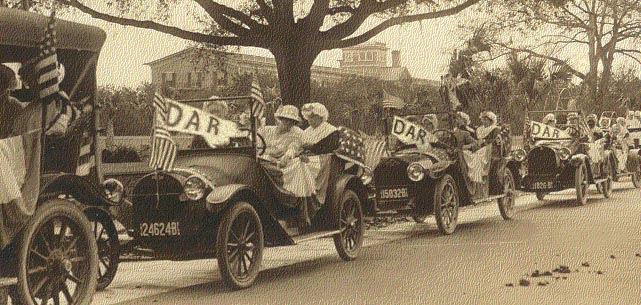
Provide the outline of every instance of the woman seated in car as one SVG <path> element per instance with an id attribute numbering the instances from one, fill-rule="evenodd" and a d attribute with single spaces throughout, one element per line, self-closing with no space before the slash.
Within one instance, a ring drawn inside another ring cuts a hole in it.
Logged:
<path id="1" fill-rule="evenodd" d="M 258 130 L 259 134 L 262 135 L 266 143 L 266 149 L 264 154 L 264 158 L 271 161 L 279 162 L 281 166 L 286 166 L 289 160 L 293 158 L 299 150 L 302 143 L 302 135 L 303 131 L 296 125 L 302 122 L 296 107 L 291 105 L 286 105 L 279 107 L 274 115 L 277 125 L 264 127 Z"/>
<path id="2" fill-rule="evenodd" d="M 498 138 L 500 133 L 500 129 L 497 124 L 498 124 L 498 120 L 497 115 L 490 111 L 486 111 L 481 114 L 480 119 L 481 117 L 482 126 L 478 127 L 476 131 L 476 136 L 479 141 L 481 146 L 488 145 L 494 143 Z"/>
<path id="3" fill-rule="evenodd" d="M 306 150 L 313 154 L 326 154 L 334 152 L 340 146 L 340 136 L 337 128 L 329 123 L 327 122 L 329 115 L 327 108 L 323 105 L 319 103 L 310 103 L 304 105 L 301 109 L 302 117 L 309 123 L 309 128 L 305 129 L 302 135 L 303 142 L 302 147 Z"/>

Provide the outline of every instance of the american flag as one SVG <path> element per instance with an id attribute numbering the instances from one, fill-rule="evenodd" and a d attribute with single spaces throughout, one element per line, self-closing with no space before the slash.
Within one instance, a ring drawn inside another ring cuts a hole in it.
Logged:
<path id="1" fill-rule="evenodd" d="M 337 129 L 340 131 L 340 136 L 339 140 L 340 144 L 338 149 L 334 153 L 340 158 L 353 163 L 361 167 L 370 169 L 365 164 L 365 148 L 364 144 L 363 139 L 358 133 L 348 128 L 342 126 Z"/>
<path id="2" fill-rule="evenodd" d="M 149 162 L 149 166 L 154 169 L 161 169 L 167 171 L 172 170 L 177 153 L 177 147 L 166 127 L 167 115 L 167 109 L 165 99 L 162 95 L 157 93 L 154 95 L 155 123 L 153 132 L 151 157 Z"/>
<path id="3" fill-rule="evenodd" d="M 390 156 L 390 152 L 387 146 L 385 139 L 361 134 L 364 144 L 365 155 L 364 160 L 365 165 L 366 165 L 373 170 L 381 162 L 382 158 Z"/>
<path id="4" fill-rule="evenodd" d="M 42 102 L 47 103 L 59 92 L 59 77 L 57 53 L 56 51 L 55 10 L 53 10 L 46 29 L 44 38 L 40 46 L 40 52 L 35 67 L 37 78 L 39 97 Z"/>
<path id="5" fill-rule="evenodd" d="M 382 104 L 384 108 L 388 108 L 401 109 L 405 107 L 405 104 L 402 98 L 394 96 L 389 94 L 385 91 L 383 91 L 384 96 L 383 99 Z"/>
<path id="6" fill-rule="evenodd" d="M 250 96 L 253 98 L 252 105 L 252 111 L 254 115 L 254 118 L 260 119 L 264 117 L 265 102 L 263 98 L 262 90 L 255 76 L 252 83 Z"/>

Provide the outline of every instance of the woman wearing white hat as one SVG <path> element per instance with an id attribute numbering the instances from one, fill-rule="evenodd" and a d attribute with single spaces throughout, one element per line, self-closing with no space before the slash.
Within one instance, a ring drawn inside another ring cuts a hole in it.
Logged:
<path id="1" fill-rule="evenodd" d="M 303 131 L 296 125 L 302 122 L 296 107 L 291 105 L 286 105 L 278 108 L 274 115 L 277 125 L 264 127 L 258 132 L 264 137 L 267 147 L 264 155 L 267 159 L 276 160 L 280 160 L 283 166 L 286 165 L 287 161 L 293 157 L 299 149 L 302 143 L 301 138 Z"/>
<path id="2" fill-rule="evenodd" d="M 340 136 L 336 127 L 327 122 L 329 114 L 328 110 L 323 104 L 317 103 L 310 103 L 305 105 L 300 109 L 304 119 L 308 121 L 309 127 L 305 129 L 302 135 L 303 143 L 303 148 L 304 148 L 314 154 L 324 154 L 331 153 L 339 148 L 339 138 Z"/>

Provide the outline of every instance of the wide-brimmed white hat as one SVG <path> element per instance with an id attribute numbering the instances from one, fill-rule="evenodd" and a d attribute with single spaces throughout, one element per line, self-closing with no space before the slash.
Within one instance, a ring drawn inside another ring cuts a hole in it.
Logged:
<path id="1" fill-rule="evenodd" d="M 328 110 L 327 109 L 323 104 L 319 103 L 309 103 L 302 106 L 301 111 L 302 115 L 305 120 L 309 120 L 309 118 L 312 114 L 320 116 L 324 120 L 322 121 L 327 121 L 329 114 Z"/>
<path id="2" fill-rule="evenodd" d="M 291 105 L 285 105 L 278 108 L 274 115 L 276 118 L 280 118 L 289 119 L 299 122 L 303 121 L 300 117 L 298 109 L 295 106 Z"/>
<path id="3" fill-rule="evenodd" d="M 495 125 L 497 122 L 497 115 L 490 111 L 484 111 L 480 116 L 481 120 L 482 118 L 486 118 L 493 122 Z"/>

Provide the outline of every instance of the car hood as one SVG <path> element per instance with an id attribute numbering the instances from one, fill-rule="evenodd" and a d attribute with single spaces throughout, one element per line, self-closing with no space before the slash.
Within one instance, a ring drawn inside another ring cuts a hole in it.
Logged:
<path id="1" fill-rule="evenodd" d="M 436 148 L 431 148 L 426 150 L 412 149 L 404 150 L 394 153 L 392 157 L 402 160 L 408 163 L 408 164 L 414 162 L 423 160 L 427 157 L 434 163 L 445 161 L 449 161 L 448 155 L 445 150 Z"/>
<path id="2" fill-rule="evenodd" d="M 241 183 L 245 183 L 249 180 L 244 178 L 252 178 L 256 173 L 256 163 L 255 159 L 248 156 L 229 154 L 218 154 L 216 155 L 190 156 L 181 158 L 180 155 L 176 160 L 173 173 L 186 177 L 194 175 L 200 176 L 208 180 L 215 185 L 221 185 Z"/>

